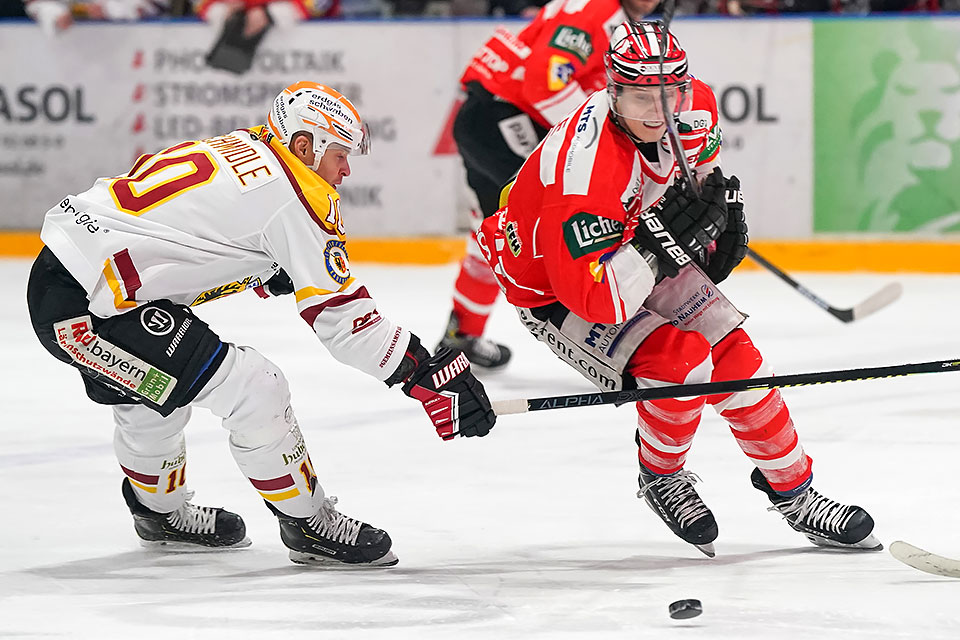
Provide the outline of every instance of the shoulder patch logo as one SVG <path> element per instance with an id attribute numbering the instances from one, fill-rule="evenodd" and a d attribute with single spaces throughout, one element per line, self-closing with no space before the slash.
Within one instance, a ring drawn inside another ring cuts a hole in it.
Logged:
<path id="1" fill-rule="evenodd" d="M 550 91 L 560 91 L 571 82 L 575 70 L 572 62 L 568 57 L 557 55 L 551 55 L 549 61 L 547 84 Z"/>
<path id="2" fill-rule="evenodd" d="M 591 253 L 618 245 L 623 235 L 624 227 L 623 222 L 583 212 L 579 212 L 563 223 L 563 237 L 572 258 L 577 259 Z"/>
<path id="3" fill-rule="evenodd" d="M 697 160 L 699 162 L 703 162 L 708 160 L 714 156 L 718 151 L 722 143 L 722 132 L 720 126 L 716 125 L 707 133 L 705 145 Z"/>
<path id="4" fill-rule="evenodd" d="M 347 253 L 344 242 L 339 240 L 329 240 L 325 246 L 324 253 L 326 268 L 331 278 L 337 283 L 342 285 L 350 276 L 350 272 Z"/>
<path id="5" fill-rule="evenodd" d="M 585 64 L 593 51 L 592 41 L 590 35 L 586 32 L 577 28 L 565 25 L 562 25 L 557 28 L 550 42 L 551 47 L 570 53 L 579 59 L 581 63 Z"/>
<path id="6" fill-rule="evenodd" d="M 504 230 L 507 243 L 512 254 L 516 257 L 520 255 L 522 248 L 522 243 L 518 231 L 517 224 L 514 220 L 507 223 Z"/>

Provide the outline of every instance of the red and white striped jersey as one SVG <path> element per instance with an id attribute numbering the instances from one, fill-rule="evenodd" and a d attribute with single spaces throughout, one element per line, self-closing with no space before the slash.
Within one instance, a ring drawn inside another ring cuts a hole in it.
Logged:
<path id="1" fill-rule="evenodd" d="M 187 142 L 139 159 L 128 175 L 98 179 L 90 190 L 64 198 L 46 214 L 40 237 L 87 292 L 92 314 L 109 318 L 152 300 L 165 299 L 192 306 L 259 286 L 282 267 L 293 281 L 299 313 L 335 358 L 384 381 L 399 365 L 409 341 L 409 333 L 382 316 L 364 285 L 351 275 L 338 192 L 308 168 L 262 126 L 200 141 Z"/>
<path id="2" fill-rule="evenodd" d="M 553 125 L 575 108 L 591 93 L 606 86 L 603 59 L 613 29 L 626 18 L 618 0 L 551 0 L 539 12 L 530 24 L 517 35 L 502 27 L 477 51 L 461 78 L 461 85 L 477 80 L 491 93 L 515 105 L 544 127 Z"/>
<path id="3" fill-rule="evenodd" d="M 510 191 L 506 206 L 483 222 L 477 239 L 511 305 L 532 308 L 559 301 L 578 316 L 597 323 L 619 323 L 634 315 L 649 294 L 649 270 L 639 253 L 629 244 L 639 214 L 657 202 L 680 172 L 666 135 L 656 146 L 659 158 L 654 162 L 647 160 L 628 136 L 611 121 L 606 93 L 599 91 L 553 128 L 526 161 Z M 680 113 L 680 136 L 689 163 L 700 181 L 718 165 L 721 140 L 715 96 L 706 84 L 693 79 L 691 109 Z"/>

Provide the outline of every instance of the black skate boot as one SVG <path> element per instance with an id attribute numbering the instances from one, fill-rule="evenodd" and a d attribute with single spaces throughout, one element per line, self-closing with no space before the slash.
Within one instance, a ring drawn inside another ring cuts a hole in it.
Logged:
<path id="1" fill-rule="evenodd" d="M 450 319 L 444 336 L 437 346 L 437 350 L 446 347 L 456 348 L 463 352 L 474 367 L 491 372 L 504 368 L 508 363 L 512 355 L 509 348 L 480 336 L 470 336 L 459 332 L 459 324 L 455 314 L 451 313 Z"/>
<path id="2" fill-rule="evenodd" d="M 773 506 L 767 510 L 778 511 L 793 529 L 804 534 L 812 543 L 819 546 L 882 551 L 883 546 L 872 533 L 874 522 L 872 518 L 863 508 L 853 505 L 843 505 L 823 496 L 811 487 L 807 488 L 804 492 L 792 498 L 784 497 L 773 490 L 760 470 L 756 467 L 751 475 L 751 481 L 754 487 L 766 493 Z"/>
<path id="3" fill-rule="evenodd" d="M 250 546 L 251 542 L 245 533 L 245 524 L 240 516 L 221 508 L 201 507 L 190 503 L 193 492 L 187 492 L 187 502 L 177 510 L 169 513 L 160 513 L 151 510 L 139 502 L 128 479 L 124 478 L 122 485 L 123 497 L 134 519 L 135 530 L 144 547 L 158 546 L 174 550 L 198 550 L 202 548 L 241 548 Z"/>
<path id="4" fill-rule="evenodd" d="M 657 475 L 647 469 L 641 463 L 639 478 L 640 489 L 637 494 L 667 525 L 673 533 L 685 541 L 695 546 L 706 555 L 711 558 L 715 556 L 713 541 L 717 538 L 718 530 L 716 521 L 712 513 L 702 501 L 693 486 L 700 478 L 685 469 L 669 475 Z"/>
<path id="5" fill-rule="evenodd" d="M 293 563 L 335 567 L 379 567 L 396 565 L 399 561 L 391 549 L 392 542 L 390 536 L 384 531 L 339 513 L 335 507 L 337 500 L 333 495 L 324 499 L 320 512 L 307 518 L 297 518 L 285 515 L 269 502 L 265 502 L 272 512 L 278 517 L 282 542 L 290 549 L 289 558 Z"/>

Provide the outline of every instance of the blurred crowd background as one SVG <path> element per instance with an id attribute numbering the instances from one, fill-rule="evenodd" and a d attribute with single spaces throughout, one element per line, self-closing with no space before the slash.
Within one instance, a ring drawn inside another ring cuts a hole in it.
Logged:
<path id="1" fill-rule="evenodd" d="M 287 25 L 301 20 L 366 17 L 382 18 L 401 17 L 502 16 L 533 16 L 547 0 L 101 0 L 92 2 L 64 0 L 1 0 L 0 18 L 20 17 L 33 19 L 52 35 L 79 20 L 128 20 L 193 17 L 216 23 L 223 23 L 232 15 L 245 13 L 248 36 L 270 24 Z M 741 16 L 821 12 L 860 15 L 887 12 L 960 12 L 960 0 L 677 0 L 677 15 L 710 14 Z"/>

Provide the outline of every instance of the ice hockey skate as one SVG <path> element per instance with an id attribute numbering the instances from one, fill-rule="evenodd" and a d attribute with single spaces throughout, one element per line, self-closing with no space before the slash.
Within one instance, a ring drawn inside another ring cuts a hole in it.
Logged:
<path id="1" fill-rule="evenodd" d="M 124 478 L 122 485 L 123 497 L 134 519 L 135 530 L 143 547 L 155 547 L 172 551 L 192 551 L 248 547 L 252 542 L 246 535 L 244 522 L 238 514 L 219 508 L 195 506 L 189 502 L 194 492 L 187 492 L 187 501 L 178 509 L 169 513 L 160 513 L 151 510 L 139 502 L 128 478 Z"/>
<path id="2" fill-rule="evenodd" d="M 667 525 L 673 533 L 685 541 L 693 545 L 710 558 L 715 556 L 713 541 L 717 538 L 718 530 L 716 521 L 712 513 L 703 502 L 693 486 L 699 479 L 696 475 L 684 469 L 669 475 L 657 475 L 647 469 L 641 463 L 639 478 L 640 489 L 637 494 Z"/>
<path id="3" fill-rule="evenodd" d="M 823 496 L 811 487 L 797 496 L 790 498 L 782 496 L 773 490 L 760 470 L 756 467 L 750 476 L 754 487 L 766 493 L 773 506 L 767 509 L 779 512 L 793 529 L 804 534 L 812 543 L 819 546 L 882 551 L 883 546 L 872 533 L 874 522 L 872 518 L 863 508 L 853 505 L 843 505 Z"/>
<path id="4" fill-rule="evenodd" d="M 397 565 L 398 559 L 391 549 L 392 541 L 387 533 L 368 524 L 339 513 L 335 507 L 337 500 L 334 496 L 324 498 L 320 511 L 308 518 L 297 518 L 285 515 L 269 502 L 264 501 L 279 520 L 281 539 L 290 550 L 289 557 L 293 563 L 336 568 L 383 567 Z"/>
<path id="5" fill-rule="evenodd" d="M 455 315 L 451 313 L 447 328 L 443 337 L 437 346 L 437 350 L 447 347 L 456 348 L 463 352 L 472 365 L 476 368 L 490 372 L 497 371 L 505 367 L 510 361 L 512 354 L 508 347 L 494 342 L 481 336 L 470 336 L 459 332 L 459 324 Z"/>

